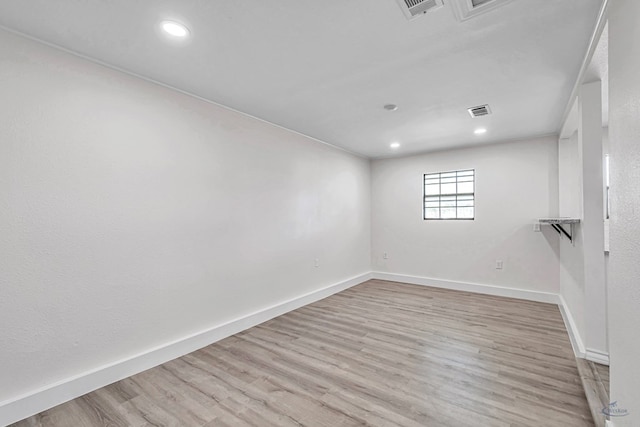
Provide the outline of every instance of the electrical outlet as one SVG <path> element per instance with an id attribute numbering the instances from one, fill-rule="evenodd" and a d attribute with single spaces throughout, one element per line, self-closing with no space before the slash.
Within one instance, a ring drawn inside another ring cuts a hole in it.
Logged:
<path id="1" fill-rule="evenodd" d="M 319 260 L 317 257 L 314 261 L 314 265 L 317 269 L 320 266 L 319 261 Z"/>
<path id="2" fill-rule="evenodd" d="M 533 226 L 533 231 L 536 232 L 541 232 L 540 223 L 534 223 Z"/>
<path id="3" fill-rule="evenodd" d="M 388 259 L 388 255 L 385 251 L 385 253 L 383 253 L 383 259 Z"/>
<path id="4" fill-rule="evenodd" d="M 503 265 L 504 265 L 502 260 L 496 260 L 496 269 L 501 270 L 503 269 Z"/>

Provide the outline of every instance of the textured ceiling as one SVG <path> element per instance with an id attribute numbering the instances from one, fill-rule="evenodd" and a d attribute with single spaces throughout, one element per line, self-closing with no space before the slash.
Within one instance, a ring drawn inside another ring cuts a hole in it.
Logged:
<path id="1" fill-rule="evenodd" d="M 461 23 L 455 17 L 448 0 L 443 7 L 408 22 L 395 0 L 282 0 L 278 1 L 244 0 L 55 0 L 0 0 L 0 25 L 100 61 L 227 106 L 365 156 L 380 157 L 486 143 L 556 133 L 587 48 L 602 0 L 517 0 Z M 158 33 L 158 23 L 165 18 L 185 22 L 193 32 L 190 41 L 179 44 L 169 42 Z M 494 115 L 471 120 L 466 108 L 489 103 Z M 389 112 L 382 108 L 387 102 L 399 105 L 398 111 Z M 480 137 L 472 134 L 476 127 L 486 127 L 489 131 Z M 401 148 L 394 152 L 388 147 L 391 141 L 401 142 Z"/>

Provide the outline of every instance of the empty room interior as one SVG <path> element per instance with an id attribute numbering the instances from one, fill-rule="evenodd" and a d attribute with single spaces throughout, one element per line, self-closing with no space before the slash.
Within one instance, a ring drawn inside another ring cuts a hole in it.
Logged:
<path id="1" fill-rule="evenodd" d="M 0 329 L 0 426 L 105 426 L 261 426 L 639 427 L 640 418 L 640 3 L 635 0 L 355 0 L 296 1 L 170 0 L 0 0 Z"/>

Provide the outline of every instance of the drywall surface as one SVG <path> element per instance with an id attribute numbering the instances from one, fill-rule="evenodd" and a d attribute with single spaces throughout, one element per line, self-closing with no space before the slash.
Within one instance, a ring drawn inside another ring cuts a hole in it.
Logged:
<path id="1" fill-rule="evenodd" d="M 542 226 L 542 232 L 534 232 L 533 225 L 538 218 L 558 215 L 558 151 L 556 138 L 550 137 L 466 149 L 447 151 L 396 159 L 372 161 L 372 261 L 374 271 L 470 283 L 474 283 L 553 293 L 559 292 L 558 236 L 550 227 Z M 475 221 L 458 220 L 428 221 L 423 220 L 423 174 L 463 169 L 476 169 Z M 496 269 L 496 260 L 503 260 L 503 270 Z"/>
<path id="2" fill-rule="evenodd" d="M 0 402 L 263 309 L 370 271 L 370 168 L 369 161 L 258 120 L 100 66 L 0 30 L 0 194 L 0 380 Z"/>
<path id="3" fill-rule="evenodd" d="M 610 249 L 608 290 L 609 314 L 609 342 L 611 362 L 611 400 L 617 402 L 618 407 L 628 411 L 628 416 L 615 418 L 615 427 L 640 426 L 640 342 L 638 335 L 640 324 L 640 224 L 639 220 L 640 204 L 640 127 L 640 61 L 640 25 L 640 3 L 636 0 L 614 0 L 611 5 L 609 17 L 609 68 L 610 108 L 609 135 L 611 170 L 611 186 Z"/>
<path id="4" fill-rule="evenodd" d="M 602 85 L 600 81 L 583 84 L 579 93 L 580 105 L 580 121 L 579 140 L 580 144 L 583 190 L 582 196 L 583 204 L 583 213 L 581 225 L 584 255 L 585 303 L 585 326 L 586 330 L 585 345 L 587 351 L 604 355 L 608 354 L 607 336 L 605 260 L 604 255 L 604 203 L 603 194 L 604 190 L 603 179 L 603 129 L 601 125 L 602 110 Z"/>
<path id="5" fill-rule="evenodd" d="M 574 238 L 572 242 L 564 237 L 560 239 L 560 292 L 575 323 L 581 342 L 585 341 L 585 297 L 583 232 L 582 223 L 574 226 Z M 578 132 L 574 132 L 570 139 L 559 139 L 559 217 L 565 217 L 582 218 L 582 167 L 580 157 L 580 149 L 578 139 Z"/>
<path id="6" fill-rule="evenodd" d="M 607 335 L 605 241 L 605 188 L 603 176 L 604 155 L 603 149 L 606 132 L 601 126 L 602 106 L 602 84 L 599 80 L 582 85 L 576 102 L 578 114 L 574 133 L 568 138 L 559 140 L 559 196 L 560 216 L 581 218 L 581 223 L 575 226 L 573 243 L 563 238 L 560 242 L 560 292 L 566 303 L 566 307 L 574 321 L 579 342 L 583 343 L 587 358 L 602 363 L 607 363 L 608 352 Z M 568 121 L 563 128 L 567 129 L 572 123 Z"/>

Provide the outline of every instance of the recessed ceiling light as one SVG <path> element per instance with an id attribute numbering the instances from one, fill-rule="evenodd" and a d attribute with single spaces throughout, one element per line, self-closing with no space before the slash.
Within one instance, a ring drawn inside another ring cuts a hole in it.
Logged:
<path id="1" fill-rule="evenodd" d="M 394 149 L 398 149 L 400 147 L 400 143 L 398 142 L 394 142 L 390 144 L 390 148 Z"/>
<path id="2" fill-rule="evenodd" d="M 477 135 L 485 134 L 487 131 L 487 129 L 483 128 L 479 128 L 477 129 L 473 132 Z"/>
<path id="3" fill-rule="evenodd" d="M 385 106 L 384 104 L 384 109 L 390 111 L 396 111 L 398 108 L 398 106 L 394 104 L 386 104 Z"/>
<path id="4" fill-rule="evenodd" d="M 165 33 L 171 36 L 179 38 L 183 38 L 187 37 L 190 33 L 189 29 L 184 25 L 180 23 L 173 21 L 164 21 L 161 23 L 161 27 Z"/>

